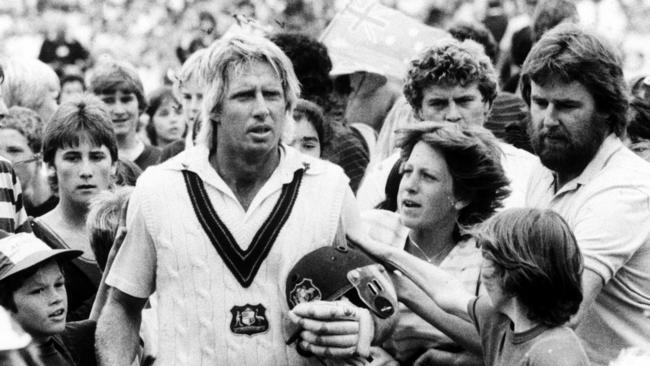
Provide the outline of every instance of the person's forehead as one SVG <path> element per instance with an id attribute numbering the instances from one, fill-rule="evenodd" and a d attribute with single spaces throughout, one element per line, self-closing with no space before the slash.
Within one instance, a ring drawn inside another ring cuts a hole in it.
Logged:
<path id="1" fill-rule="evenodd" d="M 79 142 L 75 144 L 75 143 L 68 144 L 60 147 L 59 150 L 64 151 L 75 151 L 86 150 L 90 151 L 101 150 L 108 150 L 107 146 L 103 144 L 97 144 L 93 142 L 87 137 L 83 138 L 80 138 Z"/>
<path id="2" fill-rule="evenodd" d="M 566 100 L 574 100 L 593 99 L 593 96 L 589 90 L 581 83 L 577 81 L 564 81 L 556 79 L 552 79 L 544 83 L 539 84 L 533 81 L 531 83 L 531 97 L 540 97 L 549 99 Z"/>
<path id="3" fill-rule="evenodd" d="M 227 68 L 227 86 L 233 86 L 249 82 L 253 79 L 259 78 L 266 82 L 279 83 L 281 84 L 281 79 L 278 73 L 270 63 L 262 60 L 254 60 L 235 67 L 231 67 Z"/>
<path id="4" fill-rule="evenodd" d="M 425 99 L 430 98 L 435 98 L 444 97 L 444 98 L 464 96 L 471 95 L 480 95 L 480 91 L 478 88 L 478 83 L 474 82 L 469 84 L 465 86 L 458 84 L 454 85 L 444 84 L 431 84 L 423 89 L 423 96 Z"/>
<path id="5" fill-rule="evenodd" d="M 430 171 L 443 172 L 448 171 L 446 161 L 443 154 L 438 148 L 434 147 L 423 141 L 419 141 L 414 146 L 407 160 L 410 163 L 416 163 L 425 167 Z"/>
<path id="6" fill-rule="evenodd" d="M 317 131 L 311 122 L 304 115 L 299 118 L 294 118 L 296 125 L 296 134 L 300 135 L 304 137 L 306 136 L 313 137 L 318 137 Z"/>
<path id="7" fill-rule="evenodd" d="M 166 97 L 161 101 L 159 106 L 158 109 L 172 108 L 176 108 L 182 104 L 175 98 L 171 97 Z"/>
<path id="8" fill-rule="evenodd" d="M 200 83 L 196 80 L 192 78 L 191 78 L 186 81 L 182 82 L 179 86 L 179 90 L 183 93 L 196 94 L 202 94 L 203 92 L 203 88 L 201 88 Z"/>
<path id="9" fill-rule="evenodd" d="M 98 136 L 92 136 L 90 131 L 84 130 L 80 131 L 76 131 L 69 135 L 67 142 L 59 146 L 56 150 L 62 152 L 76 150 L 74 151 L 83 150 L 104 150 L 108 151 L 108 147 L 104 144 L 100 142 Z"/>
<path id="10" fill-rule="evenodd" d="M 39 264 L 40 267 L 38 269 L 34 274 L 26 279 L 22 287 L 37 285 L 46 285 L 51 281 L 56 280 L 62 276 L 62 273 L 58 263 L 54 260 L 49 260 L 43 264 Z"/>
<path id="11" fill-rule="evenodd" d="M 110 89 L 102 91 L 97 93 L 98 96 L 103 97 L 107 97 L 111 96 L 115 97 L 124 96 L 134 96 L 136 95 L 134 91 L 127 88 L 120 88 L 116 89 Z"/>
<path id="12" fill-rule="evenodd" d="M 22 132 L 14 128 L 10 127 L 0 127 L 0 141 L 5 144 L 16 145 L 27 145 L 27 139 Z"/>

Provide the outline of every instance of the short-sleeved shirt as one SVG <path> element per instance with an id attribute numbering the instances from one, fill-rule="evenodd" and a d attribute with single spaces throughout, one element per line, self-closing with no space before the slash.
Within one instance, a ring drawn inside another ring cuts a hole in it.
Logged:
<path id="1" fill-rule="evenodd" d="M 528 206 L 551 209 L 558 212 L 567 222 L 573 231 L 584 258 L 585 268 L 597 274 L 602 278 L 604 286 L 578 327 L 576 332 L 581 339 L 592 363 L 598 365 L 606 365 L 617 356 L 622 348 L 635 347 L 650 349 L 650 319 L 643 315 L 645 311 L 650 311 L 650 164 L 637 156 L 622 144 L 619 138 L 611 134 L 604 141 L 591 161 L 580 175 L 556 191 L 554 173 L 540 164 L 529 181 L 526 202 Z"/>
<path id="2" fill-rule="evenodd" d="M 505 315 L 500 313 L 492 307 L 488 296 L 480 296 L 468 302 L 468 312 L 472 321 L 480 334 L 485 366 L 589 366 L 589 361 L 580 343 L 579 339 L 571 329 L 565 326 L 550 328 L 542 325 L 538 325 L 528 330 L 521 332 L 514 332 L 512 321 Z"/>
<path id="3" fill-rule="evenodd" d="M 27 216 L 23 204 L 21 186 L 10 162 L 0 156 L 0 229 L 10 233 L 27 230 L 30 231 L 27 222 Z"/>

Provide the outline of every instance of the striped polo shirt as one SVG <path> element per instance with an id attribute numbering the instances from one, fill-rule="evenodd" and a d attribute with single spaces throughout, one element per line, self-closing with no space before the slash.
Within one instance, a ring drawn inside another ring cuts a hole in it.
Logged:
<path id="1" fill-rule="evenodd" d="M 0 156 L 0 230 L 13 233 L 26 226 L 27 216 L 23 206 L 21 187 L 17 177 L 10 162 Z"/>

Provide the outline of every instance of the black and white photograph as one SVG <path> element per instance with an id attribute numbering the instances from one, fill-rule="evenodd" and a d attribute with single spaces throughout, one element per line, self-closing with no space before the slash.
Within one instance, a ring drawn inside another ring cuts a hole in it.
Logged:
<path id="1" fill-rule="evenodd" d="M 0 0 L 0 366 L 650 366 L 650 0 Z"/>

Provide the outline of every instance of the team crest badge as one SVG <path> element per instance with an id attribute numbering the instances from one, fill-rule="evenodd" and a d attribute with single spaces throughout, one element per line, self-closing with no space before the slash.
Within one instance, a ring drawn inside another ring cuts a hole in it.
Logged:
<path id="1" fill-rule="evenodd" d="M 290 293 L 289 299 L 291 307 L 292 308 L 301 303 L 313 301 L 322 299 L 321 291 L 314 285 L 312 279 L 306 278 L 294 286 Z"/>
<path id="2" fill-rule="evenodd" d="M 247 304 L 243 306 L 234 306 L 230 311 L 232 315 L 230 326 L 231 331 L 236 334 L 243 334 L 251 336 L 251 335 L 265 332 L 268 328 L 268 321 L 265 314 L 266 308 L 261 304 L 255 305 Z"/>

